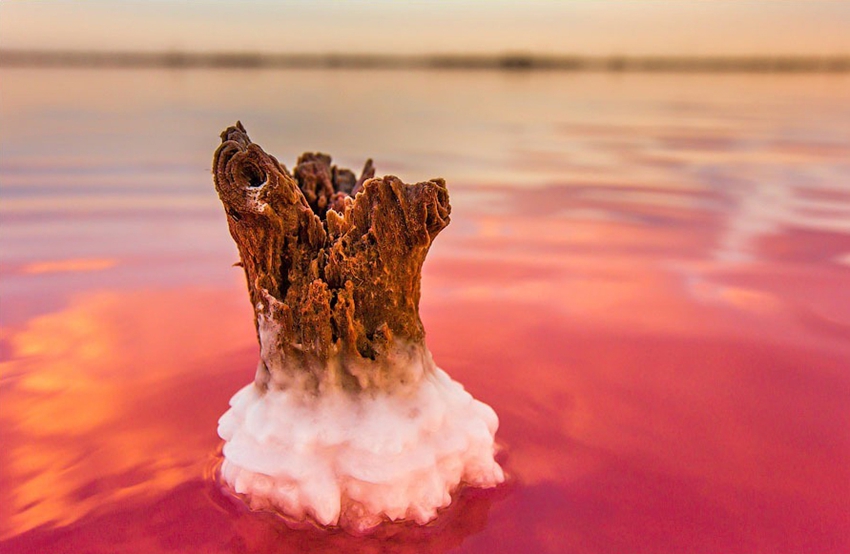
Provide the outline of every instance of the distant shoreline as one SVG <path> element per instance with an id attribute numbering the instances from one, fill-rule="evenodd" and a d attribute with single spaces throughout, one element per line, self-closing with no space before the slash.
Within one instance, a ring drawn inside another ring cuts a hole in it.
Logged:
<path id="1" fill-rule="evenodd" d="M 839 73 L 850 72 L 850 55 L 816 57 L 808 56 L 746 56 L 738 57 L 614 56 L 600 57 L 578 56 L 551 56 L 516 54 L 492 55 L 408 55 L 224 53 L 144 52 L 111 52 L 0 50 L 0 67 L 87 68 L 133 68 L 288 69 L 292 68 L 351 69 L 441 69 L 474 70 L 535 71 L 646 72 L 739 73 Z"/>

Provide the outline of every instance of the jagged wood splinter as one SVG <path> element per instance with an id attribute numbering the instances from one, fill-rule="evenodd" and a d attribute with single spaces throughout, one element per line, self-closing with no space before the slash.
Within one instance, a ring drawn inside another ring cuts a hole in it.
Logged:
<path id="1" fill-rule="evenodd" d="M 260 360 L 255 381 L 262 389 L 300 387 L 311 391 L 334 387 L 350 390 L 389 390 L 415 381 L 434 367 L 424 341 L 424 330 L 418 313 L 421 268 L 433 239 L 449 224 L 450 204 L 444 181 L 439 178 L 409 186 L 392 175 L 377 179 L 370 159 L 359 177 L 332 164 L 329 155 L 303 153 L 292 173 L 250 140 L 240 122 L 221 133 L 222 143 L 214 154 L 214 181 L 245 271 L 260 344 Z"/>

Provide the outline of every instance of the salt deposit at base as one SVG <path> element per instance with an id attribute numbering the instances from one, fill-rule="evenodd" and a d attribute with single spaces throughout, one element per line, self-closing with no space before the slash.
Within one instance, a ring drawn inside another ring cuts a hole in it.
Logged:
<path id="1" fill-rule="evenodd" d="M 219 420 L 218 434 L 226 441 L 221 476 L 232 489 L 245 496 L 253 509 L 272 508 L 298 520 L 311 519 L 322 525 L 337 525 L 362 533 L 386 520 L 413 520 L 423 525 L 436 517 L 438 510 L 451 504 L 451 493 L 463 484 L 479 487 L 492 487 L 504 481 L 504 473 L 494 458 L 494 440 L 499 418 L 489 406 L 477 400 L 437 367 L 407 390 L 369 394 L 351 394 L 341 390 L 324 391 L 321 395 L 308 395 L 296 389 L 271 389 L 264 391 L 252 383 L 242 389 L 230 400 L 231 407 Z"/>

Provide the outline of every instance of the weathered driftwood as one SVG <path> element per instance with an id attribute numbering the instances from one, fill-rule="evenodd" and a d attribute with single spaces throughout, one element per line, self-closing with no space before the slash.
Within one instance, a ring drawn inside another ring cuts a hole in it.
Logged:
<path id="1" fill-rule="evenodd" d="M 421 267 L 434 237 L 449 224 L 450 207 L 447 189 L 442 178 L 409 186 L 393 176 L 375 178 L 371 160 L 367 161 L 361 177 L 331 164 L 329 155 L 306 153 L 299 158 L 292 174 L 272 156 L 251 141 L 239 122 L 221 133 L 222 142 L 214 156 L 213 168 L 215 185 L 226 212 L 230 233 L 237 244 L 254 311 L 261 354 L 256 379 L 258 386 L 284 388 L 296 386 L 317 391 L 331 386 L 352 390 L 387 390 L 412 382 L 433 368 L 418 310 Z"/>

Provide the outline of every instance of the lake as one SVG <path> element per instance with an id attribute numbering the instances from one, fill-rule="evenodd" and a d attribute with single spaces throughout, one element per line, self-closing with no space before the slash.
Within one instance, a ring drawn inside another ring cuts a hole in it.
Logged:
<path id="1" fill-rule="evenodd" d="M 0 68 L 0 300 L 0 550 L 7 552 L 464 552 L 841 553 L 850 548 L 850 76 L 366 70 L 280 70 L 48 69 Z M 467 490 L 430 526 L 395 525 L 377 536 L 356 538 L 337 531 L 291 530 L 270 514 L 252 513 L 220 489 L 215 478 L 220 445 L 215 426 L 231 395 L 253 378 L 258 353 L 244 279 L 210 175 L 210 163 L 221 130 L 240 119 L 253 139 L 290 168 L 300 152 L 320 150 L 356 171 L 372 156 L 379 174 L 392 173 L 409 183 L 444 176 L 452 198 L 452 224 L 436 239 L 424 268 L 421 312 L 435 362 L 500 414 L 499 458 L 510 479 L 493 491 Z"/>

